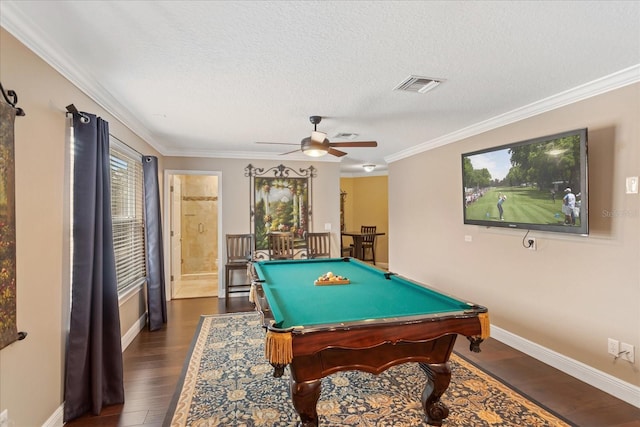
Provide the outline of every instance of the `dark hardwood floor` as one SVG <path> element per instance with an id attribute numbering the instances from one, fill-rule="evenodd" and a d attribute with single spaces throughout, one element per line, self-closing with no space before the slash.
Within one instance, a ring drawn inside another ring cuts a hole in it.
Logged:
<path id="1" fill-rule="evenodd" d="M 228 308 L 216 298 L 198 298 L 192 299 L 174 300 L 168 303 L 168 323 L 161 331 L 150 332 L 145 329 L 139 334 L 124 352 L 124 375 L 126 403 L 105 408 L 100 416 L 87 416 L 66 424 L 68 426 L 161 426 L 175 389 L 201 314 L 252 311 L 254 307 L 244 298 L 232 298 Z M 482 353 L 469 353 L 466 339 L 458 338 L 456 346 L 456 351 L 521 392 L 580 427 L 640 427 L 640 409 L 619 400 L 517 351 L 491 338 L 481 345 Z"/>

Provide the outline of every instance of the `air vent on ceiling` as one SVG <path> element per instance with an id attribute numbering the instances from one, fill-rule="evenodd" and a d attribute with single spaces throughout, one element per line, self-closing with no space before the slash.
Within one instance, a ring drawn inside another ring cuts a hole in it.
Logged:
<path id="1" fill-rule="evenodd" d="M 425 93 L 433 89 L 445 81 L 442 79 L 430 78 L 411 75 L 406 79 L 394 88 L 394 90 L 406 91 L 410 92 Z"/>

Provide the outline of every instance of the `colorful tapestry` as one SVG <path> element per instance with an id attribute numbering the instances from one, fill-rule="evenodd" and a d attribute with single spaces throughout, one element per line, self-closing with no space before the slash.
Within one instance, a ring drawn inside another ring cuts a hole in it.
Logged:
<path id="1" fill-rule="evenodd" d="M 0 101 L 0 350 L 18 339 L 16 320 L 16 270 L 15 237 L 15 198 L 14 139 L 14 126 L 16 111 L 12 106 Z"/>
<path id="2" fill-rule="evenodd" d="M 174 399 L 165 419 L 164 427 L 247 426 L 291 426 L 296 424 L 298 417 L 290 400 L 288 370 L 282 378 L 273 378 L 273 370 L 264 357 L 264 333 L 258 313 L 202 316 L 199 329 L 196 333 Z M 317 406 L 321 426 L 386 426 L 393 427 L 426 426 L 420 397 L 428 378 L 416 363 L 405 363 L 391 368 L 377 376 L 359 371 L 339 372 L 322 379 L 322 392 Z M 441 399 L 451 410 L 443 424 L 450 427 L 495 426 L 565 427 L 569 424 L 456 355 L 452 355 L 451 363 L 452 375 L 451 383 Z"/>

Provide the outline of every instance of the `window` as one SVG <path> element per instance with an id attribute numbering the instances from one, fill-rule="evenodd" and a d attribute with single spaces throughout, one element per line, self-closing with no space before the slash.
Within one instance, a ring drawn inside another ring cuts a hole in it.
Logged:
<path id="1" fill-rule="evenodd" d="M 142 284 L 146 276 L 145 253 L 144 214 L 144 201 L 142 159 L 140 154 L 135 152 L 112 136 L 110 142 L 111 201 L 113 236 L 119 295 Z"/>

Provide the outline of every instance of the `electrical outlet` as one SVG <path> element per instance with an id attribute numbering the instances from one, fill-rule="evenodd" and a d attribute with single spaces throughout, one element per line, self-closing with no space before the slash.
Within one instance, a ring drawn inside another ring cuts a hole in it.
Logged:
<path id="1" fill-rule="evenodd" d="M 530 237 L 527 239 L 528 249 L 531 250 L 536 251 L 537 249 L 537 245 L 536 238 L 532 237 Z"/>
<path id="2" fill-rule="evenodd" d="M 635 360 L 634 355 L 634 346 L 630 344 L 622 342 L 620 348 L 620 358 L 623 360 L 630 361 L 628 362 L 634 363 Z"/>
<path id="3" fill-rule="evenodd" d="M 608 353 L 613 356 L 617 358 L 620 352 L 619 347 L 619 341 L 609 338 L 608 341 Z"/>
<path id="4" fill-rule="evenodd" d="M 8 413 L 8 409 L 6 409 L 1 412 L 0 413 L 0 427 L 9 427 L 9 420 Z"/>

